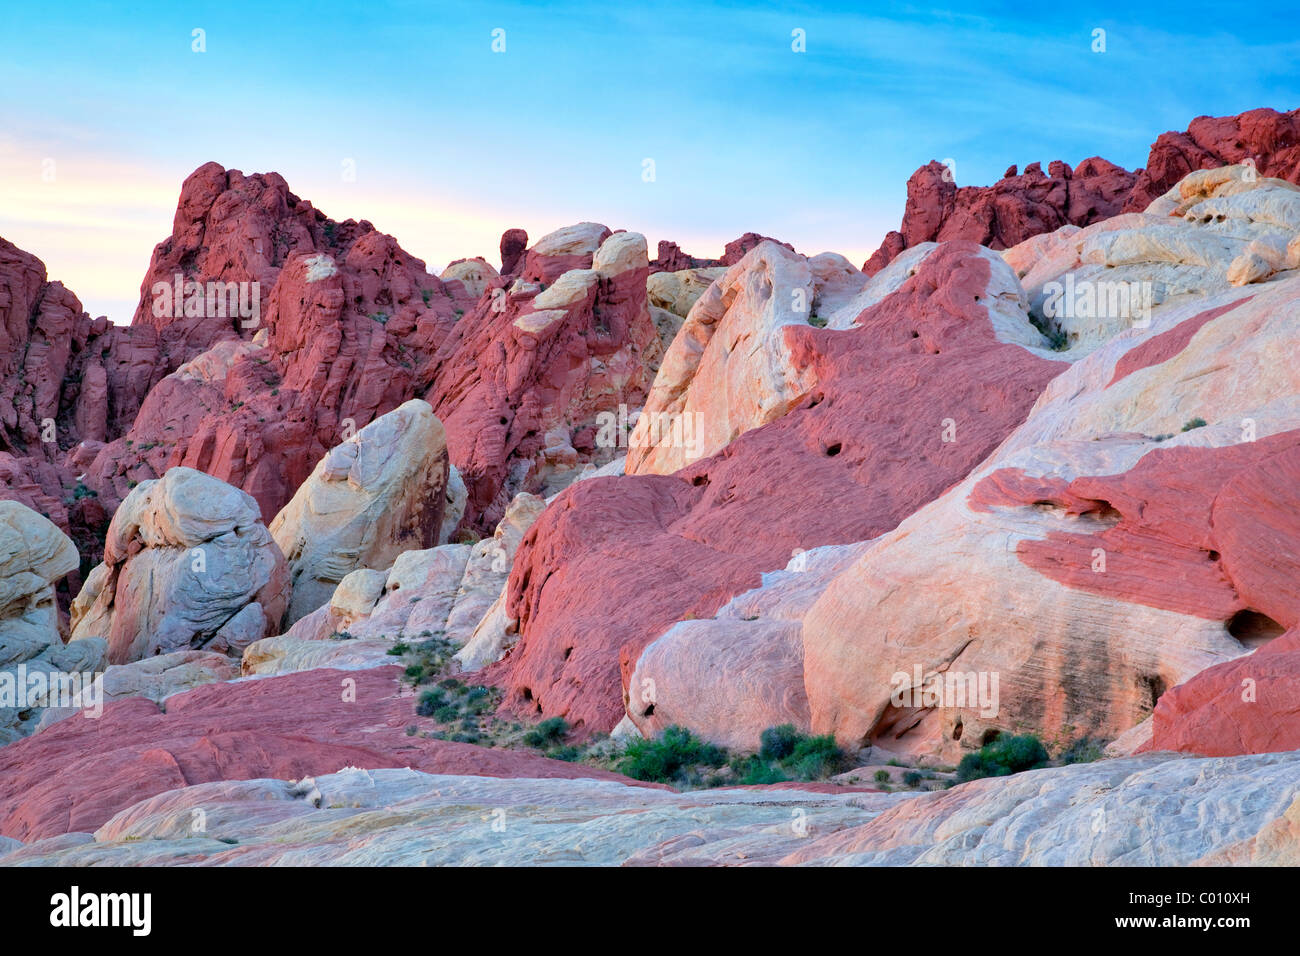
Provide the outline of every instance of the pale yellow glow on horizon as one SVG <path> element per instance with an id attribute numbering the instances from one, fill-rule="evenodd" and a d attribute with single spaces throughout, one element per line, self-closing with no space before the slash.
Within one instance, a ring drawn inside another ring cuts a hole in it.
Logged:
<path id="1" fill-rule="evenodd" d="M 106 314 L 117 324 L 129 323 L 154 246 L 169 235 L 182 182 L 191 170 L 180 173 L 122 159 L 84 157 L 55 165 L 51 182 L 42 179 L 42 159 L 31 150 L 8 142 L 0 143 L 0 235 L 44 261 L 50 279 L 60 281 L 77 295 L 91 314 Z M 452 260 L 482 255 L 495 267 L 499 266 L 499 237 L 505 229 L 520 226 L 528 231 L 532 243 L 551 230 L 592 217 L 579 210 L 565 219 L 539 223 L 540 211 L 495 209 L 489 201 L 472 209 L 463 199 L 437 195 L 433 189 L 425 197 L 395 182 L 382 191 L 353 184 L 297 186 L 289 179 L 290 189 L 336 220 L 367 219 L 379 229 L 396 237 L 402 247 L 438 273 Z M 693 256 L 719 257 L 726 242 L 737 237 L 687 230 L 667 236 Z M 858 266 L 873 250 L 851 247 L 836 249 Z M 825 250 L 802 243 L 799 236 L 780 236 L 808 255 Z M 647 234 L 650 256 L 656 256 L 658 237 Z M 635 223 L 606 223 L 612 228 L 638 229 Z"/>

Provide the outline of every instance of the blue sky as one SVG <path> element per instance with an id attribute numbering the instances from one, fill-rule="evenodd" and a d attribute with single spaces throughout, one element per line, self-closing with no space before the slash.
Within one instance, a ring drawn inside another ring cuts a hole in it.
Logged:
<path id="1" fill-rule="evenodd" d="M 930 159 L 953 159 L 959 185 L 992 183 L 1009 165 L 1100 155 L 1131 168 L 1142 164 L 1154 136 L 1203 115 L 1300 106 L 1300 36 L 1292 13 L 1220 3 L 1149 4 L 1131 12 L 996 3 L 949 8 L 878 4 L 310 3 L 276 8 L 234 1 L 214 4 L 134 3 L 123 14 L 107 4 L 7 5 L 0 13 L 0 235 L 39 255 L 94 313 L 128 321 L 153 245 L 169 233 L 180 182 L 209 159 L 246 172 L 277 170 L 297 193 L 334 218 L 367 218 L 436 268 L 457 257 L 483 254 L 495 263 L 500 231 L 522 225 L 535 238 L 570 221 L 593 220 L 682 244 L 695 255 L 716 255 L 726 241 L 750 229 L 781 237 L 803 252 L 840 251 L 859 264 L 901 218 L 907 176 Z M 207 52 L 191 52 L 193 29 L 205 30 Z M 505 29 L 505 53 L 492 52 L 492 30 Z M 1097 28 L 1106 30 L 1106 53 L 1091 51 Z M 791 50 L 794 29 L 805 31 L 806 53 Z M 655 160 L 655 180 L 642 180 L 645 159 Z M 355 182 L 342 175 L 346 160 L 354 162 Z"/>

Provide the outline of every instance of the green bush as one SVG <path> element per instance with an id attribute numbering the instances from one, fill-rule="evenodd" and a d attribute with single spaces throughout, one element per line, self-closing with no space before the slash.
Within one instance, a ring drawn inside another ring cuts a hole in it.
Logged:
<path id="1" fill-rule="evenodd" d="M 759 756 L 765 760 L 783 760 L 791 755 L 802 737 L 793 725 L 788 723 L 767 728 L 761 734 Z"/>
<path id="2" fill-rule="evenodd" d="M 1003 776 L 1045 766 L 1048 760 L 1048 755 L 1041 741 L 1033 735 L 1015 736 L 1002 735 L 978 751 L 964 756 L 957 769 L 957 779 L 962 782 L 993 776 Z"/>
<path id="3" fill-rule="evenodd" d="M 832 734 L 818 737 L 806 737 L 797 743 L 789 759 L 785 762 L 785 766 L 793 771 L 799 779 L 807 780 L 822 779 L 839 771 L 844 761 L 844 755 L 836 743 Z"/>
<path id="4" fill-rule="evenodd" d="M 784 782 L 790 779 L 780 768 L 777 763 L 765 761 L 755 754 L 747 757 L 738 757 L 733 759 L 730 765 L 735 782 L 742 785 L 767 785 Z"/>
<path id="5" fill-rule="evenodd" d="M 910 788 L 914 788 L 920 785 L 923 779 L 923 775 L 919 771 L 911 770 L 903 774 L 903 783 Z"/>
<path id="6" fill-rule="evenodd" d="M 731 767 L 734 776 L 743 784 L 764 784 L 795 780 L 809 781 L 826 778 L 842 769 L 844 756 L 831 735 L 812 737 L 799 733 L 791 723 L 766 728 L 760 736 L 760 748 L 758 754 L 732 760 Z"/>
<path id="7" fill-rule="evenodd" d="M 1196 417 L 1183 424 L 1181 431 L 1186 432 L 1201 427 L 1205 427 L 1208 423 L 1202 418 Z"/>
<path id="8" fill-rule="evenodd" d="M 527 746 L 542 749 L 560 744 L 569 730 L 568 722 L 560 717 L 553 717 L 545 720 L 538 724 L 524 736 L 523 741 Z"/>
<path id="9" fill-rule="evenodd" d="M 1059 758 L 1064 764 L 1089 763 L 1101 759 L 1104 755 L 1104 742 L 1090 737 L 1084 737 L 1075 741 L 1062 751 Z"/>
<path id="10" fill-rule="evenodd" d="M 679 726 L 670 726 L 656 741 L 637 740 L 630 743 L 617 768 L 620 773 L 638 780 L 662 782 L 677 780 L 690 770 L 700 765 L 716 768 L 726 763 L 727 755 L 724 749 L 698 739 L 688 730 Z"/>
<path id="11" fill-rule="evenodd" d="M 430 690 L 422 694 L 417 705 L 416 711 L 419 716 L 426 717 L 431 717 L 447 706 L 447 701 L 444 693 L 440 690 Z"/>

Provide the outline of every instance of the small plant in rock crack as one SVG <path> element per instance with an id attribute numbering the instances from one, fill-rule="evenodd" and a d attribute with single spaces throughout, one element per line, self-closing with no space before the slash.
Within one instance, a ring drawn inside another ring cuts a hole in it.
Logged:
<path id="1" fill-rule="evenodd" d="M 1056 327 L 1045 318 L 1041 318 L 1031 312 L 1029 317 L 1032 325 L 1047 339 L 1051 351 L 1066 351 L 1069 346 L 1068 336 L 1064 331 Z"/>
<path id="2" fill-rule="evenodd" d="M 82 482 L 78 480 L 73 492 L 73 500 L 80 500 L 87 497 L 98 497 L 98 493 L 88 487 Z"/>
<path id="3" fill-rule="evenodd" d="M 1194 417 L 1185 423 L 1182 427 L 1181 432 L 1187 432 L 1196 428 L 1206 427 L 1207 423 L 1205 419 L 1198 417 Z"/>
<path id="4" fill-rule="evenodd" d="M 345 630 L 332 632 L 329 636 L 329 640 L 338 640 L 340 641 L 353 640 L 356 638 L 351 633 Z"/>

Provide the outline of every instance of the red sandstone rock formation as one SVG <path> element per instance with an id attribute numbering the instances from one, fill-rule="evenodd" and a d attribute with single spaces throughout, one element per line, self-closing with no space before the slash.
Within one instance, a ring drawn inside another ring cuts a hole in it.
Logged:
<path id="1" fill-rule="evenodd" d="M 467 525 L 484 529 L 495 526 L 518 491 L 540 491 L 547 475 L 595 460 L 608 461 L 617 451 L 597 448 L 596 416 L 602 411 L 642 405 L 657 368 L 662 347 L 646 301 L 647 262 L 643 236 L 627 233 L 612 235 L 602 225 L 580 224 L 552 233 L 526 252 L 521 279 L 511 284 L 506 276 L 492 282 L 474 309 L 457 323 L 436 356 L 428 400 L 446 428 L 452 464 L 459 470 L 468 490 Z"/>
<path id="2" fill-rule="evenodd" d="M 1165 132 L 1152 145 L 1146 168 L 1140 171 L 1123 211 L 1140 211 L 1192 171 L 1251 161 L 1255 164 L 1260 176 L 1278 178 L 1300 184 L 1300 109 L 1282 114 L 1268 107 L 1226 117 L 1199 117 L 1190 122 L 1187 132 Z"/>
<path id="3" fill-rule="evenodd" d="M 1030 164 L 1020 176 L 1011 166 L 1002 180 L 989 187 L 957 187 L 946 167 L 934 161 L 917 170 L 908 181 L 908 198 L 900 231 L 890 233 L 862 269 L 873 276 L 903 250 L 929 240 L 970 239 L 1000 250 L 1068 223 L 1084 227 L 1122 212 L 1140 212 L 1190 172 L 1252 160 L 1262 176 L 1279 178 L 1300 184 L 1300 109 L 1283 114 L 1265 107 L 1229 117 L 1197 117 L 1185 132 L 1164 132 L 1152 145 L 1146 168 L 1130 173 L 1098 157 L 1085 160 L 1072 170 L 1063 162 L 1053 161 L 1045 177 L 1038 162 Z"/>
<path id="4" fill-rule="evenodd" d="M 773 241 L 794 252 L 793 245 L 752 232 L 748 232 L 725 245 L 723 256 L 719 259 L 696 258 L 685 253 L 675 241 L 659 240 L 657 258 L 650 263 L 650 273 L 680 271 L 685 269 L 706 268 L 732 265 L 739 261 L 748 251 L 764 241 Z"/>
<path id="5" fill-rule="evenodd" d="M 85 314 L 78 299 L 59 282 L 50 282 L 41 260 L 0 238 L 0 476 L 0 497 L 16 500 L 45 515 L 73 537 L 83 555 L 97 548 L 111 510 L 78 484 L 87 454 L 112 434 L 124 406 L 131 406 L 147 387 L 152 365 L 148 330 L 139 335 Z"/>
<path id="6" fill-rule="evenodd" d="M 213 683 L 167 699 L 165 711 L 148 699 L 136 698 L 108 704 L 98 720 L 75 714 L 37 735 L 0 749 L 0 834 L 27 841 L 74 831 L 93 831 L 119 811 L 153 795 L 194 783 L 261 778 L 300 779 L 353 766 L 365 769 L 409 767 L 427 772 L 506 777 L 589 777 L 626 781 L 615 774 L 534 755 L 406 735 L 405 727 L 422 722 L 413 712 L 413 696 L 397 683 L 398 667 L 356 671 L 316 670 L 242 683 Z"/>
<path id="7" fill-rule="evenodd" d="M 528 235 L 525 230 L 518 228 L 507 229 L 503 234 L 500 241 L 501 275 L 506 276 L 512 276 L 516 275 L 527 247 Z"/>
<path id="8" fill-rule="evenodd" d="M 560 715 L 587 732 L 612 729 L 624 712 L 622 687 L 644 646 L 677 620 L 709 616 L 733 595 L 758 585 L 761 572 L 786 566 L 794 549 L 866 540 L 887 530 L 967 473 L 1022 419 L 1045 384 L 1061 367 L 996 339 L 981 297 L 990 282 L 990 263 L 969 243 L 954 243 L 935 252 L 902 288 L 863 313 L 855 327 L 842 331 L 788 325 L 787 342 L 798 362 L 816 365 L 818 388 L 785 417 L 739 436 L 721 452 L 671 475 L 589 479 L 568 489 L 541 516 L 522 542 L 508 585 L 509 616 L 519 619 L 520 642 L 485 675 L 507 690 L 507 711 L 535 717 Z M 941 409 L 980 408 L 960 443 L 940 443 Z"/>
<path id="9" fill-rule="evenodd" d="M 723 255 L 716 264 L 729 267 L 739 261 L 749 251 L 765 241 L 773 241 L 791 251 L 795 251 L 793 245 L 752 232 L 747 232 L 740 237 L 726 244 Z"/>
<path id="10" fill-rule="evenodd" d="M 1171 750 L 1208 756 L 1227 756 L 1300 750 L 1300 723 L 1295 712 L 1300 695 L 1300 630 L 1291 629 L 1246 657 L 1214 666 L 1166 692 L 1159 700 L 1152 718 L 1152 741 L 1142 749 L 1157 751 Z"/>
<path id="11" fill-rule="evenodd" d="M 1050 175 L 1044 175 L 1038 162 L 1031 164 L 1019 176 L 1011 166 L 1006 177 L 990 187 L 957 187 L 947 166 L 934 161 L 917 170 L 907 182 L 907 200 L 901 231 L 890 233 L 862 269 L 872 276 L 905 249 L 924 242 L 969 239 L 998 250 L 1008 248 L 1032 236 L 1054 230 L 1065 224 L 1084 226 L 1119 213 L 1133 185 L 1134 175 L 1100 158 L 1090 158 L 1074 169 L 1059 161 L 1050 164 Z"/>
<path id="12" fill-rule="evenodd" d="M 147 394 L 128 432 L 102 449 L 90 467 L 87 483 L 109 502 L 119 501 L 133 485 L 179 464 L 205 471 L 253 495 L 268 521 L 289 499 L 325 451 L 376 418 L 414 396 L 419 371 L 472 301 L 460 283 L 444 284 L 389 237 L 365 222 L 335 223 L 292 194 L 278 174 L 247 176 L 208 163 L 185 181 L 172 237 L 156 247 L 135 319 L 140 328 L 157 332 L 159 368 L 170 373 Z M 256 328 L 246 316 L 155 315 L 155 282 L 167 286 L 176 271 L 199 283 L 259 283 Z"/>

